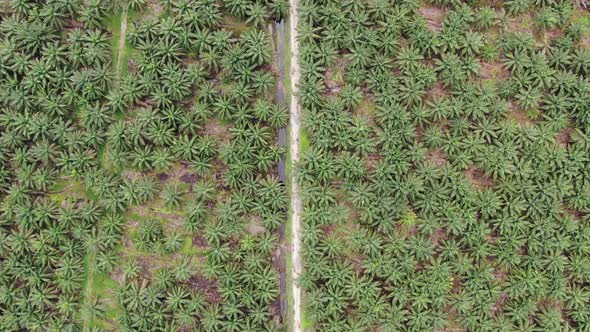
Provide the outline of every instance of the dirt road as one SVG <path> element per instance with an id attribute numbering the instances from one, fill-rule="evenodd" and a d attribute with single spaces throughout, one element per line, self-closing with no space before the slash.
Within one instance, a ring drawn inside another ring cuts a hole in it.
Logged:
<path id="1" fill-rule="evenodd" d="M 290 0 L 290 40 L 291 56 L 290 63 L 291 91 L 292 93 L 290 105 L 290 160 L 292 173 L 295 169 L 294 166 L 299 161 L 300 125 L 300 109 L 296 95 L 300 77 L 300 70 L 298 60 L 297 27 L 298 25 L 298 0 Z M 291 198 L 292 238 L 292 268 L 291 275 L 293 302 L 293 332 L 302 332 L 301 313 L 301 289 L 298 283 L 298 279 L 302 270 L 301 265 L 300 248 L 301 242 L 300 238 L 302 202 L 300 196 L 300 190 L 297 182 L 294 178 L 291 182 Z"/>

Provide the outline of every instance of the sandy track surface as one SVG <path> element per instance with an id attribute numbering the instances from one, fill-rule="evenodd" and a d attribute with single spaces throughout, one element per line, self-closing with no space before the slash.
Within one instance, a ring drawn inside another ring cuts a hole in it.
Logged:
<path id="1" fill-rule="evenodd" d="M 295 164 L 299 161 L 300 125 L 300 108 L 296 97 L 300 78 L 300 70 L 298 60 L 298 50 L 297 37 L 298 15 L 297 8 L 298 4 L 298 0 L 290 0 L 290 38 L 291 58 L 290 65 L 291 87 L 292 94 L 290 104 L 290 162 L 293 173 Z M 291 276 L 293 300 L 293 332 L 302 332 L 301 315 L 301 289 L 299 285 L 298 280 L 302 270 L 301 263 L 300 250 L 301 242 L 300 237 L 302 204 L 300 196 L 300 188 L 295 178 L 291 182 L 291 203 L 292 233 L 292 267 Z"/>

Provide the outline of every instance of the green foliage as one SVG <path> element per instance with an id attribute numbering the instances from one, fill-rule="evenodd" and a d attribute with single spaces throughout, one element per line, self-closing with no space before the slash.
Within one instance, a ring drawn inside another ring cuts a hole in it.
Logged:
<path id="1" fill-rule="evenodd" d="M 277 244 L 275 231 L 286 218 L 284 187 L 272 175 L 285 150 L 277 146 L 276 129 L 287 126 L 288 112 L 274 104 L 276 79 L 271 67 L 273 52 L 266 25 L 287 15 L 287 1 L 245 1 L 243 13 L 230 8 L 232 2 L 181 0 L 154 2 L 142 0 L 121 1 L 103 0 L 14 0 L 1 6 L 0 31 L 0 246 L 0 331 L 135 330 L 195 330 L 207 325 L 212 330 L 281 329 L 272 322 L 281 320 L 271 307 L 278 296 L 278 277 L 271 260 Z M 254 217 L 263 221 L 265 232 L 254 237 L 253 245 L 242 248 L 241 242 L 246 236 L 243 220 Z M 115 74 L 116 58 L 120 30 L 128 22 L 123 73 Z M 223 25 L 225 15 L 235 15 L 248 28 L 236 35 Z M 116 280 L 118 289 L 96 290 L 98 275 Z M 225 225 L 220 236 L 207 234 L 210 219 Z M 195 241 L 192 249 L 184 250 L 185 240 L 219 238 L 219 242 Z M 174 175 L 174 179 L 158 181 L 179 168 L 188 174 Z M 181 251 L 192 256 L 169 260 Z M 204 266 L 213 266 L 207 280 Z M 199 180 L 180 184 L 184 178 Z M 125 9 L 134 15 L 121 15 Z"/>
<path id="2" fill-rule="evenodd" d="M 578 250 L 588 245 L 588 217 L 586 145 L 587 108 L 590 87 L 584 64 L 587 51 L 580 42 L 580 27 L 569 22 L 574 10 L 569 3 L 546 1 L 505 1 L 506 9 L 440 0 L 418 9 L 419 3 L 370 1 L 319 2 L 308 0 L 300 4 L 301 97 L 304 127 L 311 146 L 303 151 L 295 176 L 302 186 L 304 229 L 302 233 L 304 273 L 300 281 L 305 290 L 306 311 L 318 331 L 544 330 L 587 330 L 588 290 L 580 272 L 588 268 L 588 261 L 580 261 Z M 576 307 L 562 307 L 574 294 L 586 294 Z M 369 99 L 376 108 L 369 114 L 358 103 Z M 525 25 L 533 16 L 535 27 Z"/>

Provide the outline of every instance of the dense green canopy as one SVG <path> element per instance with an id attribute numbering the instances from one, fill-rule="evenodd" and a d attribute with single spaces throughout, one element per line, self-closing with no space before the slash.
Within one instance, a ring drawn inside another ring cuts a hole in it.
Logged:
<path id="1" fill-rule="evenodd" d="M 304 189 L 304 259 L 307 314 L 319 331 L 422 331 L 445 330 L 490 331 L 540 331 L 585 330 L 590 329 L 590 225 L 587 215 L 590 204 L 589 170 L 590 54 L 581 24 L 576 19 L 582 12 L 568 1 L 514 1 L 485 4 L 444 1 L 428 4 L 411 1 L 302 1 L 300 9 L 301 77 L 300 95 L 305 111 L 305 129 L 309 139 L 296 174 Z"/>

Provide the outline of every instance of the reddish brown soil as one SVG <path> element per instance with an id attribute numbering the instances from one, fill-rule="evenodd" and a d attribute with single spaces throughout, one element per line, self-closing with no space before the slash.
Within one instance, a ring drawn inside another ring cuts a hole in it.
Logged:
<path id="1" fill-rule="evenodd" d="M 502 313 L 504 308 L 503 306 L 508 298 L 508 294 L 504 293 L 502 293 L 499 298 L 494 305 L 492 309 L 493 312 L 496 313 Z"/>
<path id="2" fill-rule="evenodd" d="M 353 266 L 353 270 L 356 272 L 361 273 L 364 271 L 363 264 L 363 258 L 360 256 L 356 257 L 352 257 L 351 259 Z"/>
<path id="3" fill-rule="evenodd" d="M 562 30 L 557 28 L 549 30 L 548 29 L 545 33 L 545 37 L 546 35 L 549 39 L 553 40 L 563 36 L 564 34 Z"/>
<path id="4" fill-rule="evenodd" d="M 208 242 L 206 238 L 202 236 L 196 236 L 192 238 L 192 243 L 195 247 L 196 244 L 196 246 L 205 248 L 208 247 Z"/>
<path id="5" fill-rule="evenodd" d="M 329 224 L 331 225 L 326 225 L 321 227 L 322 231 L 324 232 L 325 236 L 329 236 L 330 235 L 336 230 L 337 226 L 338 225 Z"/>
<path id="6" fill-rule="evenodd" d="M 368 169 L 369 170 L 374 170 L 383 158 L 383 155 L 379 154 L 369 154 L 366 159 L 366 165 Z"/>
<path id="7" fill-rule="evenodd" d="M 330 95 L 337 95 L 341 90 L 340 85 L 334 81 L 330 80 L 326 80 L 325 82 L 327 89 L 327 94 Z"/>
<path id="8" fill-rule="evenodd" d="M 430 101 L 442 98 L 448 96 L 449 94 L 445 89 L 441 82 L 437 81 L 435 85 L 429 89 L 426 93 L 427 100 Z"/>
<path id="9" fill-rule="evenodd" d="M 198 178 L 196 174 L 188 173 L 183 173 L 185 174 L 181 175 L 179 179 L 183 182 L 186 183 L 192 184 L 196 182 Z"/>
<path id="10" fill-rule="evenodd" d="M 446 234 L 444 230 L 445 229 L 438 229 L 432 234 L 431 239 L 432 243 L 436 246 L 438 246 L 441 240 L 443 240 L 446 238 Z"/>
<path id="11" fill-rule="evenodd" d="M 416 139 L 418 143 L 423 143 L 423 131 L 424 131 L 422 127 L 418 127 L 418 125 L 415 129 Z"/>
<path id="12" fill-rule="evenodd" d="M 485 175 L 484 172 L 476 167 L 468 167 L 464 172 L 465 176 L 475 188 L 484 189 L 490 187 L 494 185 L 493 179 Z"/>
<path id="13" fill-rule="evenodd" d="M 160 2 L 156 0 L 157 1 L 150 1 L 148 5 L 148 13 L 152 12 L 150 13 L 152 14 L 148 16 L 151 17 L 158 17 L 162 13 L 164 9 Z"/>
<path id="14" fill-rule="evenodd" d="M 556 140 L 557 144 L 558 144 L 565 147 L 566 146 L 569 144 L 571 136 L 572 129 L 571 128 L 567 128 L 557 135 Z"/>
<path id="15" fill-rule="evenodd" d="M 206 296 L 209 303 L 221 303 L 222 299 L 220 294 L 218 290 L 219 286 L 217 282 L 208 279 L 202 276 L 196 275 L 189 279 L 188 283 L 191 288 L 200 292 Z"/>
<path id="16" fill-rule="evenodd" d="M 418 10 L 421 15 L 424 16 L 429 27 L 433 31 L 440 31 L 442 28 L 442 23 L 447 13 L 447 9 L 436 6 L 426 6 L 418 8 Z"/>

